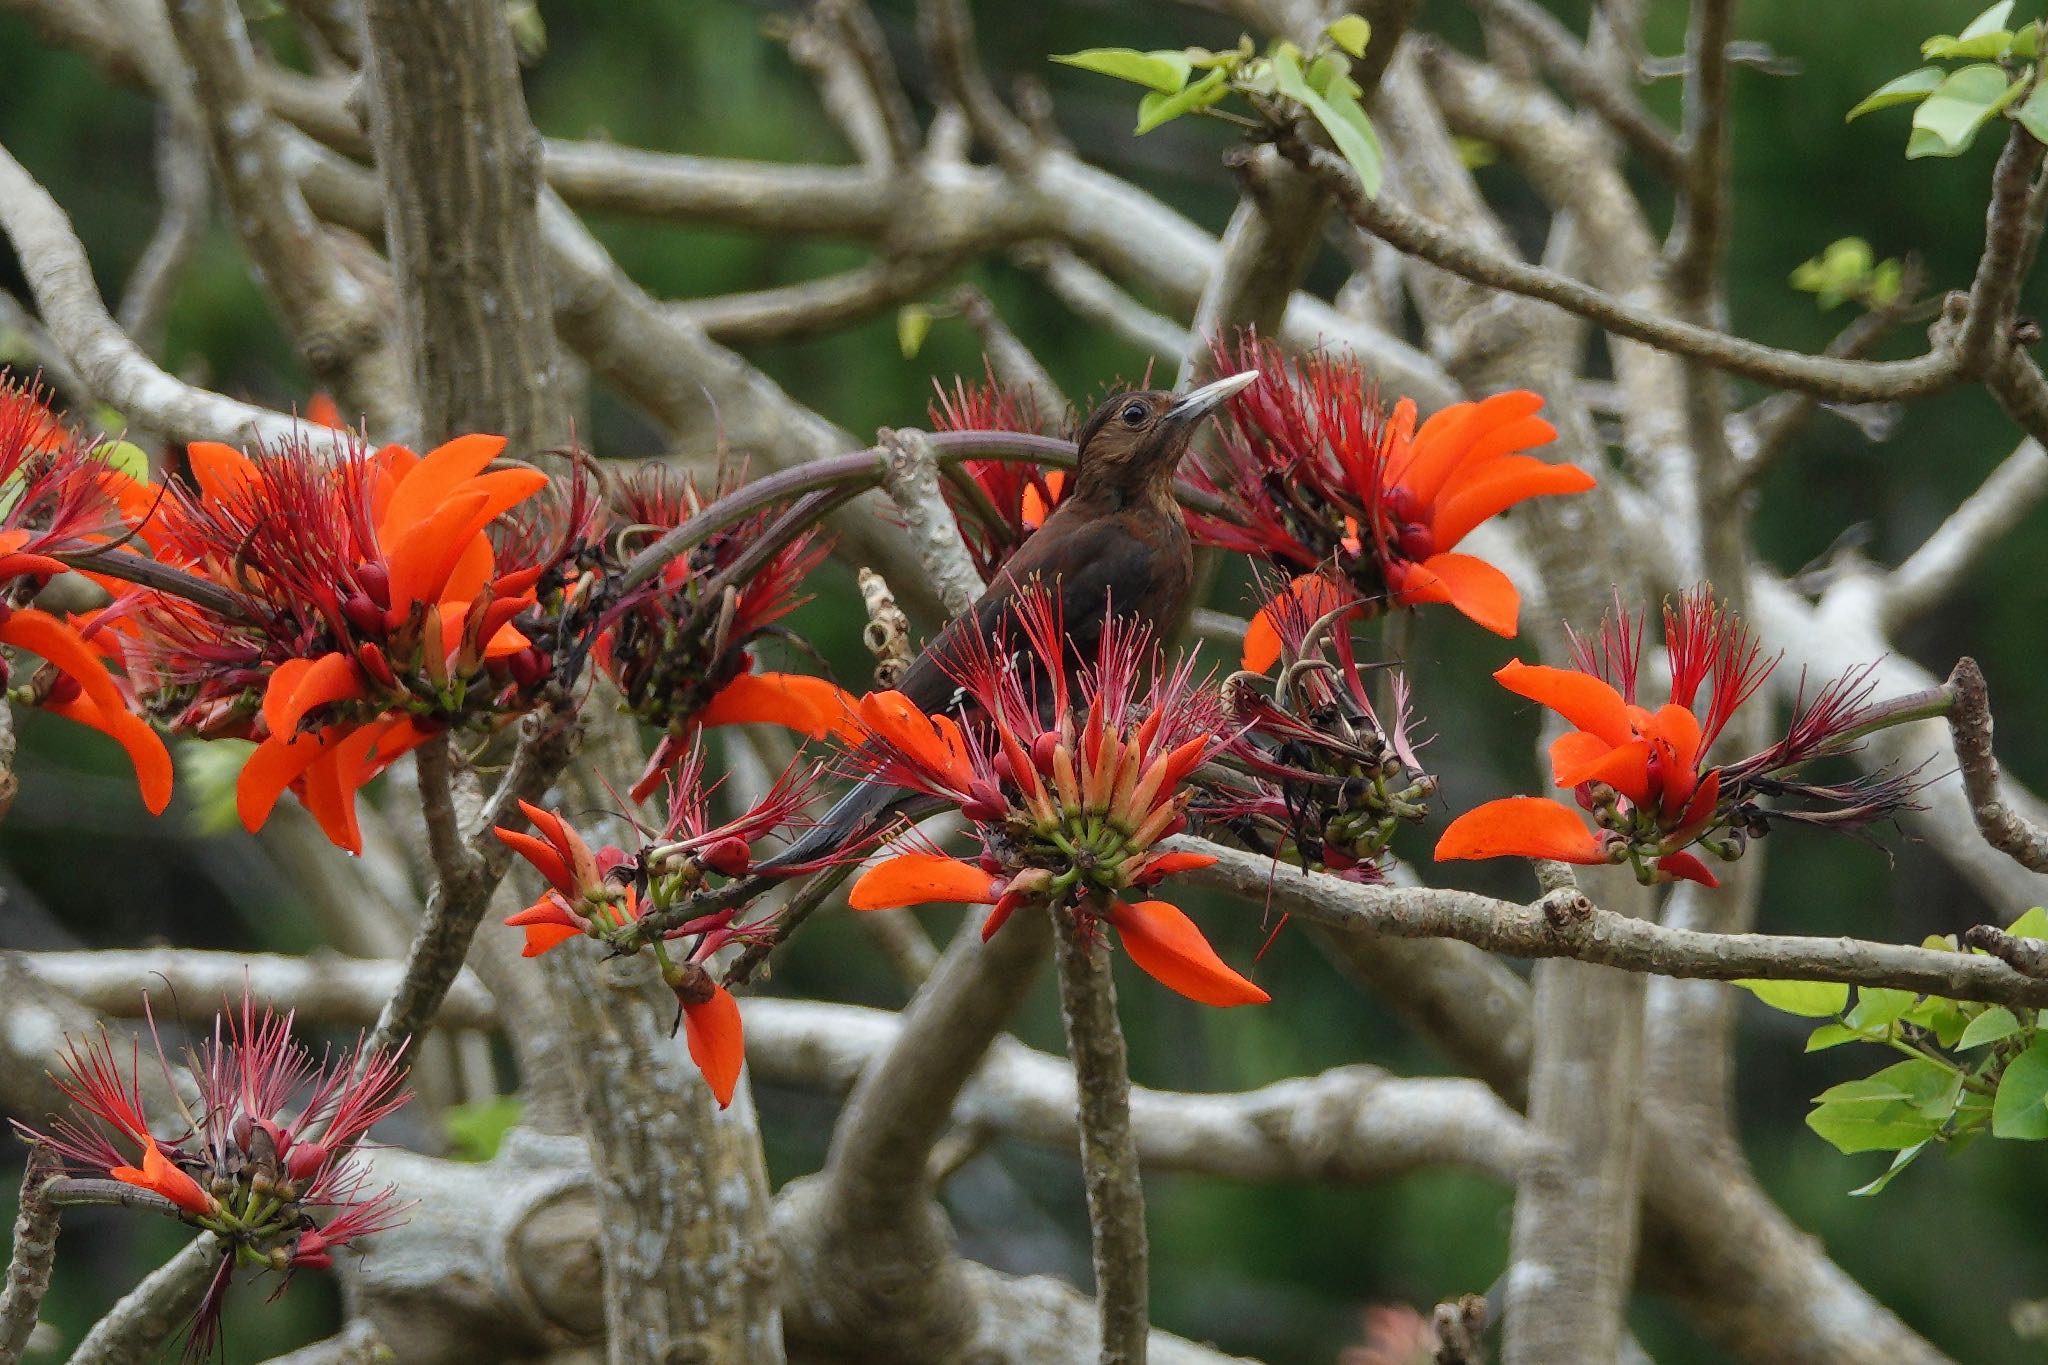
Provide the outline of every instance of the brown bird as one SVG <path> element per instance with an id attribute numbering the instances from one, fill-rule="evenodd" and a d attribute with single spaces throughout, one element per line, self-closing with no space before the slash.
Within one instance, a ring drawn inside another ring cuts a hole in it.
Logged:
<path id="1" fill-rule="evenodd" d="M 910 665 L 898 689 L 926 713 L 959 709 L 959 690 L 952 671 L 965 640 L 994 638 L 1007 645 L 1015 626 L 1010 604 L 1023 586 L 1037 581 L 1055 588 L 1070 646 L 1068 665 L 1093 656 L 1105 622 L 1114 617 L 1164 629 L 1178 617 L 1192 584 L 1192 546 L 1172 490 L 1176 470 L 1200 422 L 1259 376 L 1253 370 L 1227 377 L 1183 395 L 1144 390 L 1116 395 L 1099 406 L 1077 433 L 1078 464 L 1071 491 L 1003 566 L 970 610 L 950 623 Z M 900 793 L 884 785 L 857 787 L 789 848 L 755 870 L 765 874 L 813 862 L 870 830 L 890 809 Z"/>

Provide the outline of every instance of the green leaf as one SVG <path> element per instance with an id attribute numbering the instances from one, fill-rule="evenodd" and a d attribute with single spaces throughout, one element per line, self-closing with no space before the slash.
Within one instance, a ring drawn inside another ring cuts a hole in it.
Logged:
<path id="1" fill-rule="evenodd" d="M 1311 63 L 1304 73 L 1304 79 L 1311 89 L 1326 96 L 1350 83 L 1348 77 L 1350 64 L 1349 59 L 1338 53 L 1326 53 Z"/>
<path id="2" fill-rule="evenodd" d="M 1858 991 L 1858 1003 L 1843 1021 L 1850 1027 L 1863 1031 L 1876 1031 L 1888 1026 L 1905 1014 L 1917 1004 L 1919 997 L 1916 992 L 1874 987 L 1861 987 Z"/>
<path id="3" fill-rule="evenodd" d="M 2048 911 L 2038 906 L 2028 910 L 2007 928 L 2006 932 L 2014 936 L 2037 939 L 2048 939 Z"/>
<path id="4" fill-rule="evenodd" d="M 1329 24 L 1325 31 L 1335 44 L 1354 59 L 1363 57 L 1371 36 L 1371 23 L 1361 15 L 1348 14 Z"/>
<path id="5" fill-rule="evenodd" d="M 2020 93 L 2022 86 L 1996 65 L 1982 63 L 1955 70 L 1915 110 L 1906 156 L 1909 160 L 1932 156 L 1954 157 L 1967 150 L 1984 124 Z"/>
<path id="6" fill-rule="evenodd" d="M 2031 1046 L 2008 1063 L 1999 1081 L 1993 1105 L 1992 1128 L 1994 1135 L 2003 1138 L 2025 1140 L 2048 1140 L 2048 1038 L 2038 1038 Z"/>
<path id="7" fill-rule="evenodd" d="M 445 1112 L 443 1120 L 452 1155 L 459 1160 L 478 1162 L 488 1161 L 496 1154 L 505 1136 L 518 1125 L 522 1115 L 522 1105 L 518 1096 L 499 1096 L 488 1100 L 452 1106 Z"/>
<path id="8" fill-rule="evenodd" d="M 1935 59 L 1975 59 L 2004 57 L 2010 52 L 2015 37 L 2013 33 L 2001 29 L 1967 37 L 1954 37 L 1940 36 L 1927 39 L 1922 46 L 1922 56 Z"/>
<path id="9" fill-rule="evenodd" d="M 1847 1006 L 1849 987 L 1842 983 L 1749 979 L 1732 983 L 1750 991 L 1765 1004 L 1785 1012 L 1806 1017 L 1823 1018 L 1840 1014 Z"/>
<path id="10" fill-rule="evenodd" d="M 907 305 L 899 309 L 897 317 L 897 335 L 901 352 L 905 359 L 912 359 L 918 354 L 929 333 L 933 320 L 933 315 L 927 307 L 920 305 Z"/>
<path id="11" fill-rule="evenodd" d="M 1170 94 L 1181 90 L 1188 80 L 1192 65 L 1184 52 L 1170 50 L 1145 52 L 1129 48 L 1096 48 L 1065 54 L 1055 54 L 1050 58 L 1055 62 L 1147 86 L 1154 90 Z"/>
<path id="12" fill-rule="evenodd" d="M 1873 1150 L 1896 1150 L 1935 1136 L 1959 1092 L 1960 1076 L 1949 1068 L 1921 1058 L 1892 1065 L 1869 1077 L 1833 1086 L 1816 1098 L 1816 1106 L 1805 1119 L 1812 1130 L 1845 1154 Z"/>
<path id="13" fill-rule="evenodd" d="M 1853 1197 L 1869 1197 L 1880 1193 L 1893 1179 L 1916 1159 L 1930 1144 L 1924 1140 L 1899 1151 L 1885 1172 L 1874 1180 L 1848 1192 Z"/>
<path id="14" fill-rule="evenodd" d="M 1903 1016 L 1902 1020 L 1933 1032 L 1942 1047 L 1953 1048 L 1961 1037 L 1972 1017 L 1959 1002 L 1939 997 L 1928 997 Z M 1975 1011 L 1978 1007 L 1970 1005 L 1969 1010 Z"/>
<path id="15" fill-rule="evenodd" d="M 150 481 L 149 455 L 140 447 L 125 440 L 113 440 L 103 442 L 96 446 L 94 453 L 114 469 L 134 480 L 146 484 Z"/>
<path id="16" fill-rule="evenodd" d="M 1173 94 L 1147 92 L 1141 99 L 1135 133 L 1143 134 L 1185 114 L 1212 106 L 1229 94 L 1229 71 L 1218 68 Z"/>
<path id="17" fill-rule="evenodd" d="M 2011 56 L 2030 61 L 2040 54 L 2042 26 L 2038 21 L 2023 26 L 2014 32 L 2010 50 Z"/>
<path id="18" fill-rule="evenodd" d="M 1966 1049 L 1982 1046 L 2004 1039 L 2020 1031 L 2023 1026 L 2012 1011 L 2002 1006 L 1994 1006 L 1973 1019 L 1963 1031 L 1957 1046 Z"/>
<path id="19" fill-rule="evenodd" d="M 1477 170 L 1494 164 L 1499 160 L 1499 149 L 1495 144 L 1476 137 L 1458 135 L 1453 137 L 1453 142 L 1460 161 L 1467 169 Z"/>
<path id="20" fill-rule="evenodd" d="M 1959 39 L 1967 40 L 2003 30 L 2015 6 L 2015 0 L 1998 0 L 1975 18 L 1958 35 Z"/>
<path id="21" fill-rule="evenodd" d="M 1271 60 L 1276 91 L 1306 108 L 1329 134 L 1337 148 L 1357 174 L 1366 197 L 1376 197 L 1383 179 L 1382 155 L 1376 133 L 1355 97 L 1346 94 L 1327 97 L 1310 88 L 1295 57 L 1284 50 L 1277 50 Z"/>
<path id="22" fill-rule="evenodd" d="M 1804 1050 L 1809 1053 L 1832 1048 L 1850 1042 L 1878 1042 L 1882 1039 L 1871 1037 L 1837 1023 L 1830 1023 L 1819 1027 L 1808 1037 Z"/>
<path id="23" fill-rule="evenodd" d="M 1923 99 L 1940 86 L 1944 77 L 1943 69 L 1927 65 L 1887 82 L 1851 109 L 1845 117 L 1845 122 L 1852 121 L 1864 114 L 1888 107 Z"/>
<path id="24" fill-rule="evenodd" d="M 2011 117 L 2039 141 L 2048 141 L 2048 81 L 2037 81 L 2027 96 L 2013 109 Z"/>

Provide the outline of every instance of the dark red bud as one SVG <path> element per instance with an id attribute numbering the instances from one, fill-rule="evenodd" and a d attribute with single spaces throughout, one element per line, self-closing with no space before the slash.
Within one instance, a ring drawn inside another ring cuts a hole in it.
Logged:
<path id="1" fill-rule="evenodd" d="M 354 630 L 364 635 L 379 635 L 384 627 L 384 611 L 365 593 L 359 592 L 349 597 L 342 605 L 341 611 L 344 618 Z"/>
<path id="2" fill-rule="evenodd" d="M 1418 523 L 1404 522 L 1400 527 L 1396 537 L 1396 547 L 1403 558 L 1413 562 L 1420 562 L 1435 554 L 1437 548 L 1434 535 L 1429 528 Z"/>
<path id="3" fill-rule="evenodd" d="M 1396 523 L 1412 523 L 1418 520 L 1420 515 L 1420 501 L 1414 491 L 1405 485 L 1398 485 L 1386 491 L 1383 500 L 1384 508 Z"/>
<path id="4" fill-rule="evenodd" d="M 380 647 L 374 643 L 364 643 L 357 648 L 357 658 L 364 671 L 381 686 L 396 687 L 396 677 Z"/>
<path id="5" fill-rule="evenodd" d="M 382 610 L 388 610 L 390 605 L 389 578 L 387 569 L 380 563 L 371 562 L 360 565 L 356 573 L 356 580 L 362 591 Z"/>
<path id="6" fill-rule="evenodd" d="M 286 1173 L 291 1180 L 302 1183 L 311 1181 L 328 1161 L 329 1153 L 325 1145 L 317 1141 L 305 1141 L 292 1147 L 286 1158 Z"/>
<path id="7" fill-rule="evenodd" d="M 48 688 L 43 701 L 52 704 L 65 704 L 75 700 L 82 694 L 82 686 L 76 679 L 67 674 L 57 673 Z"/>
<path id="8" fill-rule="evenodd" d="M 1046 732 L 1038 736 L 1033 742 L 1031 748 L 1031 760 L 1041 775 L 1051 776 L 1053 769 L 1053 759 L 1054 751 L 1059 742 L 1059 736 L 1053 732 Z"/>
<path id="9" fill-rule="evenodd" d="M 1175 836 L 1186 831 L 1189 823 L 1185 814 L 1177 814 L 1164 828 L 1159 837 L 1164 838 Z"/>
<path id="10" fill-rule="evenodd" d="M 979 864 L 982 869 L 992 875 L 1000 874 L 1004 868 L 1004 864 L 991 852 L 984 850 L 979 857 Z"/>
<path id="11" fill-rule="evenodd" d="M 698 858 L 702 865 L 725 876 L 736 877 L 744 874 L 751 864 L 750 850 L 746 841 L 735 836 L 729 836 L 716 841 L 699 852 Z"/>
<path id="12" fill-rule="evenodd" d="M 505 662 L 515 681 L 524 689 L 536 686 L 546 679 L 550 671 L 547 660 L 536 647 L 529 646 L 507 657 Z"/>
<path id="13" fill-rule="evenodd" d="M 1017 776 L 1007 751 L 998 751 L 991 766 L 996 779 L 1001 782 L 1014 784 Z"/>

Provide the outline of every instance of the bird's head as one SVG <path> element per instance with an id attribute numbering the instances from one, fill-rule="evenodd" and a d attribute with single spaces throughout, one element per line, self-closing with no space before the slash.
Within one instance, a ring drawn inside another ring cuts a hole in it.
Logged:
<path id="1" fill-rule="evenodd" d="M 1258 380 L 1258 371 L 1251 370 L 1223 378 L 1182 395 L 1153 389 L 1112 395 L 1093 412 L 1075 437 L 1079 453 L 1077 492 L 1097 490 L 1127 497 L 1151 487 L 1165 492 L 1197 426 L 1230 397 Z"/>

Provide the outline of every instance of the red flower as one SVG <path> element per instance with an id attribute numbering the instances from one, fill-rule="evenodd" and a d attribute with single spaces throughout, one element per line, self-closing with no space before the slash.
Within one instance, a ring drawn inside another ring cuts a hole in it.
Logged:
<path id="1" fill-rule="evenodd" d="M 1323 353 L 1296 360 L 1254 337 L 1218 360 L 1228 373 L 1257 369 L 1261 379 L 1230 400 L 1220 458 L 1197 462 L 1190 481 L 1235 506 L 1235 520 L 1190 515 L 1191 526 L 1205 542 L 1263 557 L 1302 573 L 1295 590 L 1309 592 L 1314 574 L 1329 573 L 1350 584 L 1367 610 L 1444 602 L 1503 637 L 1516 634 L 1520 598 L 1498 568 L 1454 548 L 1478 524 L 1530 497 L 1584 491 L 1596 482 L 1586 471 L 1519 453 L 1555 439 L 1551 425 L 1535 415 L 1542 399 L 1517 390 L 1445 408 L 1417 426 L 1417 407 L 1405 398 L 1385 415 L 1370 395 L 1362 365 Z M 1246 640 L 1244 667 L 1262 673 L 1278 654 L 1278 637 L 1263 615 Z"/>
<path id="2" fill-rule="evenodd" d="M 198 441 L 187 448 L 199 492 L 174 493 L 141 533 L 161 559 L 220 585 L 242 605 L 238 620 L 222 620 L 164 593 L 135 594 L 114 620 L 135 673 L 153 680 L 155 705 L 183 729 L 259 740 L 238 781 L 238 809 L 247 828 L 261 828 L 284 789 L 292 788 L 336 844 L 360 851 L 354 801 L 359 788 L 398 756 L 452 725 L 498 725 L 533 705 L 552 664 L 514 621 L 537 608 L 537 587 L 577 546 L 564 542 L 539 561 L 501 552 L 489 533 L 516 525 L 510 515 L 548 485 L 547 475 L 529 468 L 488 469 L 505 445 L 499 436 L 460 436 L 422 457 L 402 447 L 349 451 L 330 461 L 290 447 L 249 458 L 223 445 Z"/>
<path id="3" fill-rule="evenodd" d="M 636 715 L 665 731 L 649 764 L 630 792 L 635 801 L 645 800 L 689 751 L 693 733 L 704 727 L 740 723 L 775 723 L 818 737 L 844 730 L 849 697 L 825 679 L 798 674 L 752 672 L 751 643 L 804 601 L 799 585 L 824 557 L 827 547 L 807 532 L 750 569 L 750 551 L 768 530 L 772 517 L 766 512 L 709 537 L 694 550 L 669 561 L 656 579 L 606 610 L 596 654 Z M 689 479 L 662 465 L 649 465 L 617 483 L 616 515 L 650 537 L 680 525 L 703 508 L 704 500 Z"/>
<path id="4" fill-rule="evenodd" d="M 1747 836 L 1765 833 L 1773 820 L 1852 825 L 1886 817 L 1906 804 L 1912 788 L 1904 780 L 1884 779 L 1860 786 L 1824 787 L 1792 781 L 1783 774 L 1815 757 L 1842 752 L 1870 713 L 1868 670 L 1848 675 L 1798 707 L 1786 739 L 1750 758 L 1716 767 L 1705 758 L 1735 712 L 1760 688 L 1776 662 L 1762 658 L 1753 635 L 1702 588 L 1688 593 L 1663 613 L 1671 677 L 1670 700 L 1653 711 L 1636 703 L 1642 627 L 1623 615 L 1611 616 L 1593 641 L 1576 641 L 1576 668 L 1562 669 L 1511 662 L 1493 675 L 1504 686 L 1553 710 L 1576 728 L 1554 741 L 1549 752 L 1556 786 L 1573 789 L 1580 806 L 1594 816 L 1597 834 L 1562 804 L 1521 796 L 1487 803 L 1453 820 L 1436 847 L 1438 860 L 1524 855 L 1583 864 L 1628 862 L 1646 884 L 1680 877 L 1716 887 L 1717 879 L 1689 848 L 1700 843 L 1727 860 L 1739 856 Z M 1765 808 L 1763 798 L 1807 803 Z"/>
<path id="5" fill-rule="evenodd" d="M 1105 629 L 1096 659 L 1073 687 L 1063 675 L 1063 633 L 1051 595 L 1031 591 L 1019 597 L 1018 622 L 1033 659 L 1026 665 L 985 645 L 966 661 L 959 680 L 981 717 L 966 729 L 945 714 L 926 716 L 898 692 L 870 694 L 857 713 L 868 739 L 849 761 L 862 778 L 955 802 L 982 835 L 985 853 L 976 863 L 923 851 L 896 853 L 865 871 L 848 894 L 853 909 L 874 909 L 943 900 L 994 905 L 982 933 L 990 936 L 1020 906 L 1051 906 L 1116 928 L 1134 962 L 1170 988 L 1209 1005 L 1264 1002 L 1267 994 L 1225 966 L 1185 916 L 1162 901 L 1124 901 L 1123 895 L 1213 859 L 1156 850 L 1157 841 L 1182 827 L 1191 794 L 1182 784 L 1219 746 L 1220 713 L 1215 695 L 1191 685 L 1189 664 L 1161 670 L 1143 629 L 1118 624 Z M 1031 680 L 1048 678 L 1043 699 Z"/>
<path id="6" fill-rule="evenodd" d="M 941 486 L 957 518 L 967 547 L 983 580 L 989 581 L 1021 543 L 1041 525 L 1067 492 L 1066 472 L 1021 461 L 967 460 L 960 467 L 973 486 L 970 492 L 949 481 Z M 928 419 L 934 431 L 1002 431 L 1052 435 L 1057 424 L 1040 413 L 1030 392 L 1001 385 L 990 370 L 982 383 L 970 385 L 957 377 L 950 392 L 935 382 L 937 397 L 928 407 Z"/>
<path id="7" fill-rule="evenodd" d="M 253 1264 L 281 1271 L 330 1265 L 334 1249 L 395 1223 L 403 1214 L 390 1188 L 370 1189 L 356 1148 L 370 1128 L 406 1102 L 398 1059 L 383 1052 L 364 1058 L 354 1049 L 318 1060 L 291 1037 L 291 1018 L 260 1010 L 245 997 L 239 1007 L 217 1017 L 211 1038 L 185 1056 L 184 1130 L 175 1140 L 154 1134 L 146 1124 L 138 1080 L 139 1047 L 124 1074 L 106 1034 L 67 1046 L 58 1085 L 73 1107 L 44 1134 L 22 1127 L 24 1135 L 47 1145 L 73 1175 L 111 1178 L 161 1197 L 177 1216 L 220 1237 L 230 1250 L 194 1324 L 194 1347 L 202 1349 L 216 1331 L 220 1297 L 236 1270 Z M 159 1050 L 156 1062 L 168 1072 L 170 1062 Z"/>
<path id="8" fill-rule="evenodd" d="M 127 532 L 116 490 L 123 478 L 94 445 L 66 429 L 46 408 L 37 389 L 19 384 L 0 371 L 0 594 L 0 642 L 42 657 L 47 663 L 15 697 L 97 730 L 118 741 L 130 756 L 145 804 L 155 814 L 165 809 L 172 789 L 172 763 L 161 739 L 134 711 L 127 693 L 89 638 L 95 628 L 88 617 L 82 629 L 22 603 L 68 566 L 53 556 L 101 549 Z"/>

